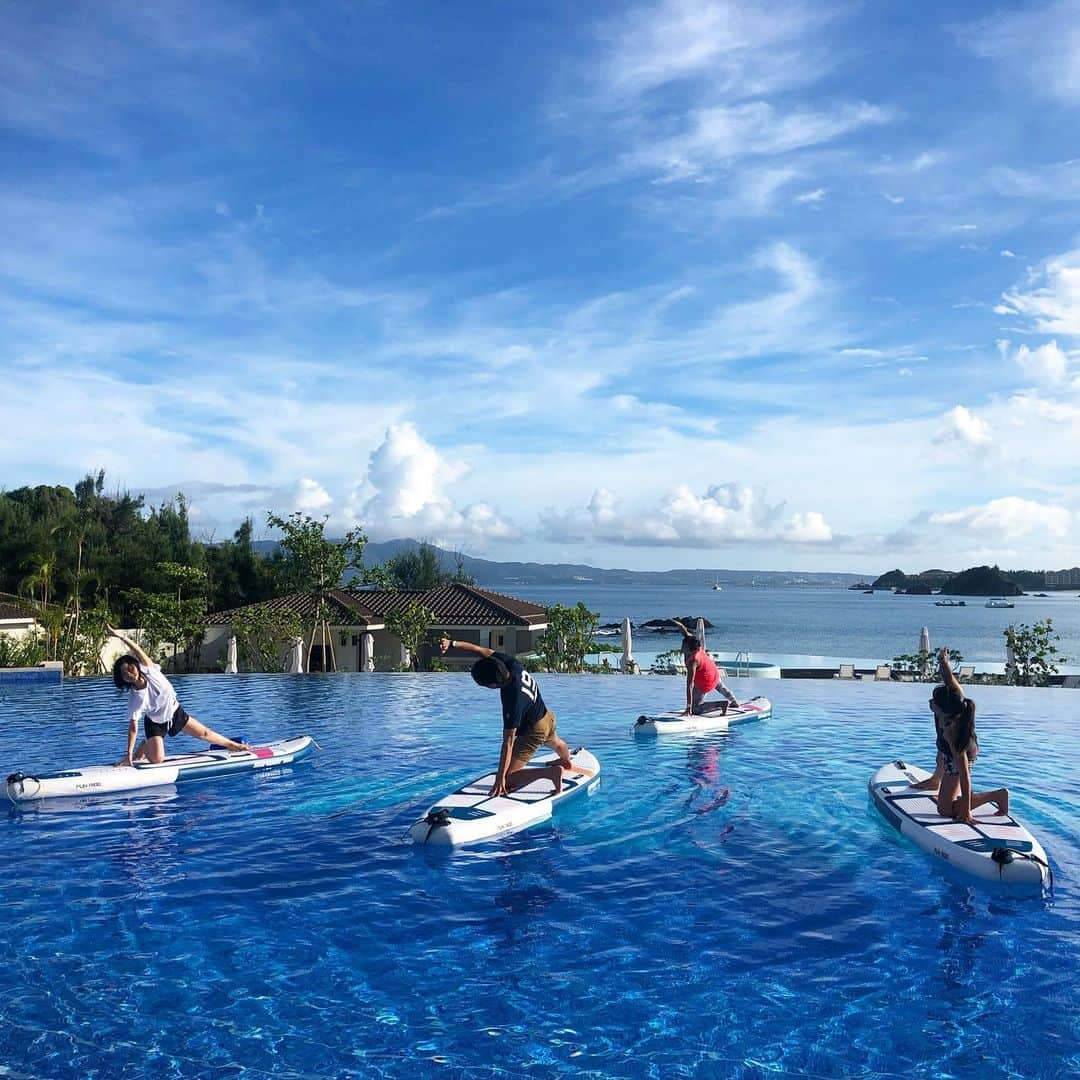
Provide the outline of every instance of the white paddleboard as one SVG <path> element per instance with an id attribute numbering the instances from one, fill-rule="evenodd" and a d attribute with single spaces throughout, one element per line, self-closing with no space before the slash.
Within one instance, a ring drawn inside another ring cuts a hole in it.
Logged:
<path id="1" fill-rule="evenodd" d="M 869 792 L 876 808 L 891 825 L 926 851 L 966 873 L 983 879 L 1039 888 L 1043 887 L 1051 877 L 1046 854 L 1038 840 L 1011 815 L 1003 815 L 990 803 L 973 810 L 974 827 L 937 814 L 934 790 L 912 790 L 911 785 L 925 780 L 931 773 L 898 760 L 880 768 L 869 781 Z"/>
<path id="2" fill-rule="evenodd" d="M 235 751 L 214 747 L 196 753 L 167 757 L 160 764 L 138 763 L 132 766 L 102 765 L 49 773 L 27 774 L 17 772 L 7 777 L 6 790 L 11 802 L 22 803 L 54 798 L 67 798 L 130 791 L 195 780 L 214 778 L 239 772 L 283 765 L 296 761 L 312 751 L 312 739 L 306 735 L 258 746 L 251 751 Z"/>
<path id="3" fill-rule="evenodd" d="M 460 846 L 512 833 L 549 819 L 555 807 L 566 800 L 593 790 L 599 781 L 600 765 L 595 756 L 583 747 L 570 752 L 574 770 L 564 770 L 561 793 L 555 795 L 551 780 L 539 779 L 506 795 L 491 797 L 489 793 L 495 781 L 494 771 L 471 782 L 432 805 L 425 815 L 411 826 L 409 832 L 413 843 L 446 846 Z M 532 758 L 529 767 L 551 765 L 557 758 L 552 753 Z"/>
<path id="4" fill-rule="evenodd" d="M 681 712 L 672 712 L 649 716 L 643 715 L 638 717 L 634 729 L 635 734 L 647 736 L 674 733 L 722 731 L 733 725 L 769 718 L 772 712 L 771 702 L 766 697 L 758 696 L 737 706 L 730 706 L 725 714 L 718 708 L 707 712 L 688 716 Z"/>

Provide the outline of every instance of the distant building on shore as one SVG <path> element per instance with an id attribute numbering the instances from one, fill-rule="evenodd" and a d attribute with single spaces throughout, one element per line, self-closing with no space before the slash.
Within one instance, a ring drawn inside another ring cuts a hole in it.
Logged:
<path id="1" fill-rule="evenodd" d="M 1057 571 L 1045 571 L 1045 584 L 1048 586 L 1073 586 L 1080 587 L 1080 567 L 1072 567 L 1074 568 Z"/>

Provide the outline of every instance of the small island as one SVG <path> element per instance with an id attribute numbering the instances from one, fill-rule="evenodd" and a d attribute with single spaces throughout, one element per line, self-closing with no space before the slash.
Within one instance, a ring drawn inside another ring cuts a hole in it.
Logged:
<path id="1" fill-rule="evenodd" d="M 1024 578 L 1036 576 L 1031 571 L 1003 572 L 996 566 L 979 566 L 955 573 L 939 569 L 928 570 L 909 576 L 899 569 L 895 569 L 882 575 L 873 582 L 873 589 L 892 589 L 901 594 L 910 595 L 929 595 L 936 592 L 943 595 L 960 596 L 1008 597 L 1024 595 Z M 1039 574 L 1040 584 L 1043 575 Z"/>

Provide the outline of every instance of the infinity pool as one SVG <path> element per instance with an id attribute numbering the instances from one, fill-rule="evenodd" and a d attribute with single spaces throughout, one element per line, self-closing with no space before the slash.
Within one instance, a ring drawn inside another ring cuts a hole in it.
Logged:
<path id="1" fill-rule="evenodd" d="M 106 802 L 9 811 L 0 824 L 0 949 L 5 977 L 0 1034 L 0 1077 L 687 1077 L 691 1076 L 1056 1077 L 1080 1071 L 1080 838 L 1080 695 L 1064 690 L 979 689 L 980 785 L 1009 784 L 1016 812 L 1045 844 L 1057 879 L 1053 897 L 1023 898 L 961 880 L 892 832 L 869 807 L 865 783 L 877 766 L 895 757 L 933 764 L 926 686 L 740 680 L 736 692 L 771 696 L 775 718 L 716 736 L 635 741 L 630 726 L 638 713 L 677 705 L 682 685 L 668 677 L 541 677 L 542 688 L 568 741 L 589 746 L 604 765 L 600 788 L 543 827 L 454 855 L 403 844 L 405 827 L 439 795 L 493 765 L 500 740 L 496 697 L 460 675 L 351 676 L 199 676 L 175 680 L 184 706 L 211 725 L 258 741 L 306 731 L 322 746 L 313 759 L 276 773 L 242 776 Z M 0 771 L 6 773 L 115 760 L 125 745 L 124 699 L 103 679 L 0 690 Z"/>

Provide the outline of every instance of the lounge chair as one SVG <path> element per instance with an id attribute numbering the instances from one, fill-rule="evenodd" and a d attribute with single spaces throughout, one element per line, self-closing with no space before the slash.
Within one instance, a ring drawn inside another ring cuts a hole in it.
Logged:
<path id="1" fill-rule="evenodd" d="M 963 665 L 958 668 L 957 675 L 957 679 L 961 682 L 968 681 L 974 676 L 975 670 L 975 665 Z"/>
<path id="2" fill-rule="evenodd" d="M 840 664 L 838 673 L 833 675 L 833 679 L 852 680 L 856 679 L 855 668 L 854 664 Z"/>
<path id="3" fill-rule="evenodd" d="M 892 673 L 891 666 L 887 665 L 878 665 L 873 675 L 862 675 L 861 678 L 864 681 L 892 681 Z"/>

